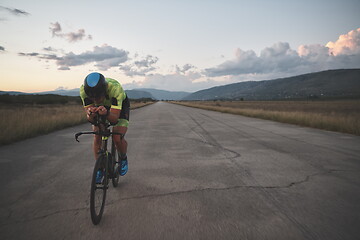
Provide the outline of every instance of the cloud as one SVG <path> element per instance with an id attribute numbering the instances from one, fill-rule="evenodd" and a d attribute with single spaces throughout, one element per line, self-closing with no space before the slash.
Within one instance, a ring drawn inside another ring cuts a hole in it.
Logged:
<path id="1" fill-rule="evenodd" d="M 55 54 L 42 54 L 38 56 L 40 59 L 51 60 L 60 60 L 63 58 L 61 57 L 60 57 Z"/>
<path id="2" fill-rule="evenodd" d="M 76 32 L 62 33 L 62 29 L 60 23 L 58 22 L 54 22 L 56 23 L 50 23 L 50 27 L 49 28 L 51 32 L 53 37 L 58 37 L 66 39 L 69 42 L 75 42 L 80 41 L 84 39 L 92 40 L 92 36 L 90 35 L 86 35 L 85 31 L 84 29 L 80 29 Z"/>
<path id="3" fill-rule="evenodd" d="M 62 30 L 60 25 L 57 21 L 56 23 L 50 23 L 50 27 L 49 28 L 52 33 L 53 38 L 54 37 L 60 35 L 60 34 Z"/>
<path id="4" fill-rule="evenodd" d="M 32 53 L 18 53 L 19 56 L 25 56 L 36 57 L 40 59 L 49 60 L 54 60 L 57 65 L 59 70 L 70 70 L 70 67 L 83 65 L 91 63 L 95 63 L 95 66 L 99 69 L 105 71 L 113 67 L 119 67 L 121 63 L 127 62 L 128 58 L 128 52 L 124 50 L 113 47 L 106 44 L 102 46 L 95 46 L 92 51 L 88 51 L 78 54 L 72 53 L 74 52 L 67 53 L 63 56 L 59 56 L 55 54 L 43 54 L 34 52 Z"/>
<path id="5" fill-rule="evenodd" d="M 289 44 L 285 42 L 279 42 L 270 47 L 264 48 L 258 56 L 253 50 L 244 51 L 240 49 L 236 49 L 234 59 L 226 61 L 213 68 L 208 68 L 204 70 L 204 74 L 209 77 L 228 76 L 249 76 L 249 74 L 257 75 L 276 76 L 282 75 L 283 76 L 297 75 L 309 72 L 340 68 L 360 68 L 360 28 L 343 35 L 342 34 L 336 42 L 330 42 L 325 46 L 319 44 L 307 45 L 300 45 L 297 51 L 291 49 Z"/>
<path id="6" fill-rule="evenodd" d="M 188 76 L 182 74 L 176 73 L 174 74 L 154 74 L 145 76 L 144 80 L 140 81 L 134 81 L 129 84 L 123 84 L 125 89 L 144 88 L 149 88 L 162 89 L 170 91 L 186 91 L 191 92 L 213 86 L 217 83 L 213 80 L 209 79 L 199 82 L 195 82 L 191 80 Z"/>
<path id="7" fill-rule="evenodd" d="M 160 74 L 157 67 L 158 57 L 150 55 L 142 57 L 135 53 L 131 59 L 128 52 L 108 45 L 95 46 L 92 50 L 78 53 L 60 51 L 49 47 L 43 48 L 43 53 L 32 52 L 28 53 L 19 53 L 19 56 L 33 57 L 45 61 L 54 61 L 60 70 L 69 70 L 73 67 L 91 64 L 100 70 L 104 71 L 114 67 L 121 70 L 125 75 L 130 77 L 139 76 L 130 84 L 124 84 L 127 89 L 138 87 L 154 88 L 175 91 L 194 91 L 219 85 L 227 84 L 241 81 L 262 80 L 293 76 L 306 73 L 341 68 L 360 68 L 360 28 L 340 36 L 335 42 L 330 42 L 326 45 L 316 44 L 302 45 L 296 50 L 292 49 L 288 42 L 279 42 L 265 48 L 258 54 L 251 50 L 243 50 L 239 48 L 235 50 L 233 59 L 227 60 L 216 66 L 200 70 L 190 63 L 172 66 L 168 73 Z M 51 28 L 52 33 L 56 36 L 60 35 L 65 38 L 60 24 L 54 23 Z M 86 32 L 79 31 L 81 36 Z"/>
<path id="8" fill-rule="evenodd" d="M 137 67 L 142 68 L 142 67 L 147 68 L 152 67 L 152 65 L 157 63 L 158 59 L 157 57 L 149 55 L 147 55 L 144 59 L 137 61 L 134 62 L 134 63 Z"/>
<path id="9" fill-rule="evenodd" d="M 298 48 L 298 55 L 301 57 L 309 57 L 318 58 L 319 60 L 324 57 L 327 57 L 329 54 L 329 49 L 325 46 L 323 46 L 319 44 L 313 44 L 311 45 L 300 45 Z"/>
<path id="10" fill-rule="evenodd" d="M 10 8 L 2 6 L 0 6 L 0 10 L 5 10 L 9 13 L 13 15 L 19 16 L 23 15 L 24 16 L 30 15 L 31 14 L 27 12 L 19 9 L 14 8 Z"/>
<path id="11" fill-rule="evenodd" d="M 72 70 L 70 68 L 65 66 L 62 66 L 57 69 L 59 70 Z"/>
<path id="12" fill-rule="evenodd" d="M 123 71 L 125 75 L 130 76 L 144 76 L 148 74 L 148 73 L 157 69 L 153 66 L 157 63 L 158 59 L 159 61 L 158 57 L 150 55 L 148 55 L 143 59 L 134 61 L 133 63 L 123 64 L 118 68 Z M 139 57 L 136 53 L 135 58 Z"/>
<path id="13" fill-rule="evenodd" d="M 21 52 L 17 54 L 20 56 L 25 56 L 34 57 L 40 55 L 40 54 L 35 52 L 29 53 L 23 53 Z"/>
<path id="14" fill-rule="evenodd" d="M 54 52 L 58 51 L 57 50 L 49 46 L 50 47 L 46 47 L 42 49 L 45 51 Z"/>
<path id="15" fill-rule="evenodd" d="M 335 42 L 331 42 L 331 41 L 326 44 L 326 47 L 329 48 L 329 52 L 335 56 L 340 55 L 360 54 L 360 28 L 351 31 L 346 34 L 339 36 L 338 40 Z"/>
<path id="16" fill-rule="evenodd" d="M 210 87 L 220 83 L 212 79 L 207 78 L 199 72 L 199 70 L 193 65 L 188 63 L 180 67 L 177 65 L 173 66 L 173 69 L 167 74 L 154 73 L 150 73 L 142 74 L 145 73 L 132 68 L 136 64 L 130 64 L 122 66 L 121 69 L 129 76 L 143 76 L 142 80 L 137 79 L 132 82 L 127 84 L 123 84 L 125 89 L 144 88 L 151 88 L 167 90 L 172 91 L 186 91 L 191 92 Z M 148 59 L 154 59 L 147 56 L 147 62 L 151 62 L 151 64 L 147 64 L 143 61 L 142 67 L 148 67 L 148 69 L 153 69 L 152 65 L 156 62 Z M 141 61 L 134 61 L 139 63 Z"/>
<path id="17" fill-rule="evenodd" d="M 247 51 L 244 51 L 240 49 L 236 49 L 235 56 L 237 57 L 233 60 L 225 61 L 225 62 L 217 66 L 217 67 L 205 69 L 205 73 L 206 75 L 211 77 L 231 75 L 236 75 L 245 74 L 253 72 L 258 72 L 262 70 L 260 59 L 257 57 L 255 52 L 251 50 Z"/>
<path id="18" fill-rule="evenodd" d="M 87 35 L 86 37 L 85 30 L 83 29 L 79 29 L 78 32 L 72 32 L 65 34 L 65 39 L 66 37 L 69 42 L 74 42 L 82 40 L 85 38 L 85 39 L 92 40 L 92 36 L 91 35 Z"/>
<path id="19" fill-rule="evenodd" d="M 253 50 L 244 51 L 240 49 L 236 49 L 235 54 L 235 59 L 227 61 L 214 68 L 205 69 L 205 74 L 212 77 L 220 76 L 250 74 L 255 73 L 262 74 L 272 72 L 286 71 L 299 65 L 301 60 L 296 51 L 291 49 L 288 43 L 281 42 L 274 44 L 272 47 L 268 47 L 261 51 L 260 55 L 258 57 Z"/>
<path id="20" fill-rule="evenodd" d="M 186 64 L 184 65 L 182 66 L 184 67 L 180 67 L 177 65 L 175 65 L 175 71 L 178 73 L 186 74 L 189 70 L 195 69 L 196 67 L 190 64 Z"/>
<path id="21" fill-rule="evenodd" d="M 64 56 L 60 58 L 56 61 L 57 65 L 61 67 L 66 67 L 77 66 L 86 64 L 90 63 L 94 63 L 100 70 L 107 70 L 113 67 L 118 67 L 120 63 L 125 63 L 128 59 L 128 52 L 124 50 L 120 49 L 107 45 L 104 45 L 99 47 L 97 46 L 94 47 L 93 51 L 87 51 L 83 53 L 79 54 L 75 54 L 72 52 L 68 53 Z"/>

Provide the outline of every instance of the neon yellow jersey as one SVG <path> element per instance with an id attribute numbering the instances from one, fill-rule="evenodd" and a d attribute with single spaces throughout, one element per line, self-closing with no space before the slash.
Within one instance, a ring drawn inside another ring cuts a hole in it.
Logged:
<path id="1" fill-rule="evenodd" d="M 118 81 L 115 80 L 110 78 L 106 78 L 107 84 L 106 97 L 103 102 L 100 103 L 95 105 L 93 101 L 89 98 L 85 92 L 83 84 L 80 88 L 80 96 L 82 100 L 84 108 L 92 105 L 97 106 L 103 106 L 110 107 L 114 109 L 120 109 L 121 111 L 123 99 L 124 101 L 126 97 L 126 94 L 121 85 Z"/>

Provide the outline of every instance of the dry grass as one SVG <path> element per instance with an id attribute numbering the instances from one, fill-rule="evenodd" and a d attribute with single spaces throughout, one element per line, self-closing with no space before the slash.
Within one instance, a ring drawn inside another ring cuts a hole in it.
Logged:
<path id="1" fill-rule="evenodd" d="M 333 131 L 360 135 L 360 100 L 345 100 L 343 101 L 253 101 L 247 102 L 223 101 L 205 101 L 183 102 L 172 102 L 182 105 L 216 111 L 235 114 L 287 123 Z"/>
<path id="2" fill-rule="evenodd" d="M 87 122 L 85 113 L 83 109 L 82 105 L 77 104 L 55 105 L 51 104 L 47 105 L 5 105 L 1 104 L 0 109 L 1 113 L 0 124 L 1 133 L 0 138 L 0 145 L 8 144 L 13 142 L 48 133 L 57 130 L 76 125 Z M 154 102 L 131 102 L 131 109 L 139 108 L 150 104 Z"/>
<path id="3" fill-rule="evenodd" d="M 130 104 L 130 108 L 133 109 L 139 108 L 155 103 L 153 102 L 131 102 Z"/>
<path id="4" fill-rule="evenodd" d="M 2 133 L 0 139 L 0 145 L 9 143 L 43 134 L 56 130 L 75 125 L 86 122 L 86 118 L 82 106 L 73 104 L 69 105 L 4 105 L 0 106 L 2 116 L 0 120 L 0 126 Z"/>

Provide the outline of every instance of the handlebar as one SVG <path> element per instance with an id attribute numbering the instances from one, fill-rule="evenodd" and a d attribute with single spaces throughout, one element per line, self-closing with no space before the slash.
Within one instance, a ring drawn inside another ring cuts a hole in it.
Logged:
<path id="1" fill-rule="evenodd" d="M 95 114 L 95 120 L 94 118 L 95 122 L 93 124 L 96 126 L 102 125 L 106 127 L 105 128 L 109 127 L 110 125 L 110 124 L 107 120 L 106 116 L 105 115 L 101 115 L 97 112 L 93 114 Z"/>
<path id="2" fill-rule="evenodd" d="M 109 137 L 111 135 L 120 135 L 121 138 L 125 137 L 123 136 L 125 135 L 121 133 L 106 131 L 108 132 L 103 132 L 99 131 L 99 132 L 90 131 L 88 132 L 79 132 L 75 134 L 75 139 L 77 142 L 81 142 L 78 139 L 79 136 L 85 134 L 93 134 L 103 136 Z"/>
<path id="3" fill-rule="evenodd" d="M 96 132 L 95 131 L 83 132 L 79 132 L 75 134 L 75 139 L 78 143 L 79 142 L 78 138 L 80 135 L 87 134 L 93 134 L 108 137 L 111 135 L 120 135 L 122 139 L 124 136 L 124 134 L 115 132 L 111 132 L 108 128 L 111 126 L 109 122 L 107 121 L 106 116 L 98 115 L 100 114 L 96 113 L 95 121 L 94 125 L 99 127 L 100 130 Z"/>

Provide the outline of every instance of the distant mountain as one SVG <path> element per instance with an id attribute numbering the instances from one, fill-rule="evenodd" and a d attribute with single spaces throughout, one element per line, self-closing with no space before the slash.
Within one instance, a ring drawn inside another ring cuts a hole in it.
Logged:
<path id="1" fill-rule="evenodd" d="M 150 98 L 155 99 L 151 94 L 145 91 L 131 90 L 125 90 L 130 99 Z M 39 93 L 37 94 L 55 94 L 60 95 L 75 96 L 79 96 L 79 88 L 75 89 L 69 90 L 58 90 L 45 92 Z"/>
<path id="2" fill-rule="evenodd" d="M 79 96 L 79 89 L 73 89 L 71 90 L 61 90 L 47 91 L 43 92 L 29 93 L 13 91 L 0 91 L 0 95 L 8 94 L 11 95 L 43 95 L 50 94 L 66 96 Z"/>
<path id="3" fill-rule="evenodd" d="M 4 94 L 15 95 L 21 95 L 28 94 L 28 93 L 13 91 L 0 91 L 0 95 L 6 95 Z"/>
<path id="4" fill-rule="evenodd" d="M 342 69 L 338 70 L 331 70 L 307 74 L 291 77 L 272 80 L 242 82 L 221 86 L 210 88 L 193 93 L 183 92 L 175 92 L 155 89 L 145 88 L 130 90 L 125 90 L 129 97 L 133 99 L 146 98 L 150 98 L 160 100 L 204 100 L 227 99 L 238 100 L 236 99 L 255 100 L 272 100 L 289 99 L 320 98 L 352 98 L 356 97 L 360 98 L 360 69 Z M 52 91 L 33 93 L 28 93 L 13 91 L 0 91 L 0 95 L 8 94 L 12 95 L 29 94 L 53 94 L 67 96 L 79 96 L 79 89 L 64 90 L 62 89 Z"/>
<path id="5" fill-rule="evenodd" d="M 150 93 L 145 91 L 135 90 L 125 90 L 125 91 L 127 95 L 130 99 L 135 99 L 148 98 L 155 99 L 155 97 Z"/>
<path id="6" fill-rule="evenodd" d="M 130 99 L 151 98 L 157 100 L 179 100 L 189 95 L 191 93 L 183 92 L 174 92 L 162 90 L 153 89 L 147 88 L 142 88 L 144 89 L 140 89 L 126 90 L 125 91 L 128 95 Z M 79 96 L 79 88 L 75 89 L 69 90 L 57 90 L 38 93 L 35 94 L 55 94 L 60 95 L 75 96 Z"/>
<path id="7" fill-rule="evenodd" d="M 136 90 L 144 91 L 148 92 L 158 100 L 180 100 L 184 98 L 190 94 L 189 92 L 184 92 L 180 91 L 176 92 L 170 91 L 162 90 L 147 88 L 141 88 L 137 89 L 133 89 Z"/>
<path id="8" fill-rule="evenodd" d="M 150 98 L 158 100 L 179 100 L 189 95 L 191 93 L 185 92 L 175 92 L 162 90 L 146 88 L 139 88 L 141 89 L 126 90 L 124 91 L 128 94 L 129 98 L 135 99 L 146 98 Z M 57 90 L 45 92 L 37 93 L 38 94 L 55 94 L 62 95 L 75 96 L 79 96 L 79 88 L 75 89 L 69 90 Z"/>
<path id="9" fill-rule="evenodd" d="M 75 89 L 67 90 L 58 90 L 41 92 L 33 93 L 29 93 L 10 91 L 0 91 L 0 95 L 6 95 L 4 94 L 15 95 L 43 95 L 50 94 L 66 96 L 79 96 L 79 88 Z M 125 91 L 131 99 L 149 98 L 156 99 L 155 97 L 154 97 L 148 92 L 136 90 L 125 90 Z"/>
<path id="10" fill-rule="evenodd" d="M 342 69 L 340 70 L 331 70 L 307 74 L 291 77 L 273 80 L 255 81 L 242 82 L 221 86 L 211 88 L 195 92 L 182 99 L 184 100 L 203 100 L 226 99 L 265 100 L 295 99 L 306 98 L 313 98 L 324 97 L 328 98 L 335 97 L 360 97 L 360 69 Z"/>
<path id="11" fill-rule="evenodd" d="M 68 90 L 62 89 L 60 90 L 48 91 L 36 93 L 34 94 L 53 94 L 67 96 L 77 96 L 81 95 L 79 93 L 79 88 L 77 88 L 75 89 Z"/>

